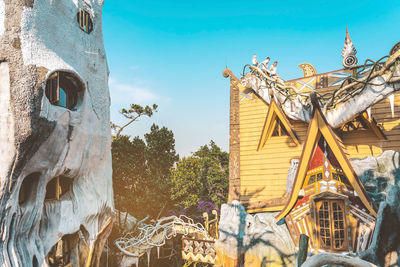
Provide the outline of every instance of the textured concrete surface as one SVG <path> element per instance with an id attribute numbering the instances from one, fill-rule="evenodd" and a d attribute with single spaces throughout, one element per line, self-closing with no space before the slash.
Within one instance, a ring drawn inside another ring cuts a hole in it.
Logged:
<path id="1" fill-rule="evenodd" d="M 371 156 L 363 159 L 349 159 L 356 173 L 361 180 L 366 190 L 374 202 L 379 206 L 381 201 L 385 201 L 390 185 L 400 185 L 400 153 L 398 152 L 389 150 L 382 153 L 380 156 L 376 157 Z"/>
<path id="2" fill-rule="evenodd" d="M 377 157 L 368 157 L 364 159 L 351 159 L 351 162 L 357 174 L 361 179 L 369 195 L 379 207 L 378 217 L 372 242 L 370 248 L 361 254 L 362 258 L 380 266 L 391 266 L 400 265 L 400 208 L 400 153 L 395 151 L 386 151 Z"/>
<path id="3" fill-rule="evenodd" d="M 221 209 L 221 215 L 219 227 L 220 237 L 216 243 L 216 248 L 219 260 L 218 266 L 294 266 L 296 253 L 294 245 L 286 225 L 277 225 L 275 218 L 276 213 L 260 213 L 253 215 L 247 214 L 243 206 L 237 201 L 234 201 L 230 204 L 224 204 Z"/>
<path id="4" fill-rule="evenodd" d="M 37 266 L 46 265 L 46 256 L 54 245 L 63 237 L 70 235 L 79 236 L 78 240 L 71 249 L 71 261 L 76 265 L 84 264 L 79 258 L 79 249 L 85 245 L 87 250 L 95 243 L 98 233 L 112 213 L 113 205 L 111 158 L 110 148 L 111 138 L 109 115 L 108 69 L 104 48 L 101 23 L 103 0 L 64 0 L 60 1 L 46 0 L 28 1 L 0 0 L 0 105 L 0 122 L 2 126 L 0 132 L 0 150 L 3 156 L 0 161 L 0 251 L 0 266 Z M 51 105 L 44 93 L 46 79 L 55 71 L 61 70 L 74 73 L 85 85 L 74 110 Z M 46 184 L 59 174 L 74 180 L 72 189 L 58 200 L 45 200 Z M 89 34 L 82 31 L 77 22 L 78 8 L 83 8 L 91 14 L 94 24 L 94 30 Z M 19 204 L 18 198 L 22 183 L 27 177 L 32 180 L 31 186 L 32 192 L 24 203 Z"/>

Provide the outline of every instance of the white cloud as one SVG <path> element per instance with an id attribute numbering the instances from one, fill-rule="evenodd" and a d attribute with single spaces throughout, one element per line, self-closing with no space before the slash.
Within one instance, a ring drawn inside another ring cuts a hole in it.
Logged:
<path id="1" fill-rule="evenodd" d="M 132 84 L 128 84 L 120 82 L 111 76 L 109 79 L 109 84 L 111 99 L 112 106 L 118 106 L 118 109 L 127 106 L 132 103 L 144 105 L 145 104 L 152 104 L 161 98 L 153 92 L 145 87 L 139 86 L 133 83 Z"/>

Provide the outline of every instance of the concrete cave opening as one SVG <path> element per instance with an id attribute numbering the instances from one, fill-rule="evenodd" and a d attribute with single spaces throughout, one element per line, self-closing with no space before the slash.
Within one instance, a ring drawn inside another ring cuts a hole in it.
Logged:
<path id="1" fill-rule="evenodd" d="M 65 266 L 69 264 L 73 264 L 70 266 L 76 266 L 72 263 L 77 260 L 73 258 L 78 255 L 73 255 L 77 246 L 79 242 L 79 232 L 74 232 L 76 233 L 69 234 L 62 236 L 58 242 L 52 247 L 47 256 L 48 262 L 50 266 Z"/>
<path id="2" fill-rule="evenodd" d="M 37 172 L 27 175 L 21 185 L 19 193 L 19 204 L 22 206 L 26 204 L 27 203 L 32 203 L 35 201 L 36 197 L 36 193 L 38 189 L 39 180 L 40 180 L 41 173 Z"/>

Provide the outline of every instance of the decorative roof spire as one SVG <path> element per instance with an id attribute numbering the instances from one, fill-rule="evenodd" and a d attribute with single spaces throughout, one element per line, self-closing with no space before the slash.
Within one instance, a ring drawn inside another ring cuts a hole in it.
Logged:
<path id="1" fill-rule="evenodd" d="M 357 51 L 354 46 L 349 35 L 347 27 L 346 28 L 346 34 L 344 46 L 343 51 L 342 49 L 343 64 L 345 68 L 348 68 L 356 66 L 357 62 L 357 59 L 355 55 L 357 52 Z"/>

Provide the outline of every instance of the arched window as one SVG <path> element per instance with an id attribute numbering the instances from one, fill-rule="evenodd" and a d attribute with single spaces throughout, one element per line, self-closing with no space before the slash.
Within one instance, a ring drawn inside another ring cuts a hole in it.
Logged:
<path id="1" fill-rule="evenodd" d="M 82 82 L 72 73 L 62 71 L 58 71 L 51 74 L 46 83 L 46 88 L 45 93 L 51 104 L 67 108 L 73 110 L 77 103 L 80 94 L 83 90 L 84 86 Z"/>
<path id="2" fill-rule="evenodd" d="M 89 34 L 93 29 L 93 22 L 91 18 L 89 13 L 86 10 L 79 8 L 77 15 L 77 19 L 80 29 Z"/>

